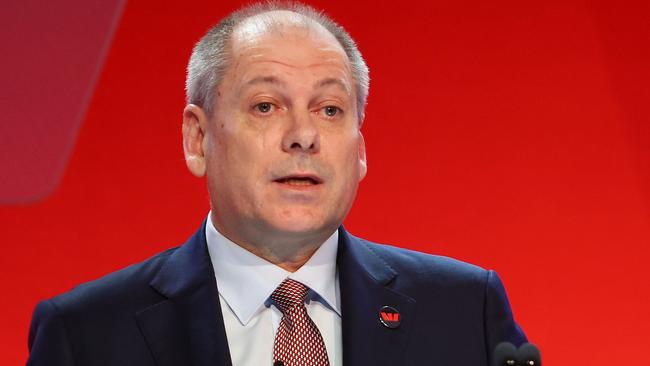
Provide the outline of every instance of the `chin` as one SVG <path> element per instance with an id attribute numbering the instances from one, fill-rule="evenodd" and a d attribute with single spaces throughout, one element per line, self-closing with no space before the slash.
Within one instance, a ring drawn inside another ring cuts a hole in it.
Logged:
<path id="1" fill-rule="evenodd" d="M 320 232 L 326 231 L 327 227 L 321 223 L 309 222 L 295 220 L 293 221 L 289 221 L 276 223 L 275 222 L 273 226 L 277 231 L 282 232 L 289 234 L 294 234 L 298 236 L 308 234 L 314 234 Z"/>
<path id="2" fill-rule="evenodd" d="M 339 225 L 333 220 L 328 220 L 321 215 L 315 214 L 312 212 L 303 212 L 299 211 L 285 212 L 275 216 L 270 222 L 271 226 L 280 232 L 297 236 L 313 234 L 324 234 L 328 232 L 333 232 Z"/>

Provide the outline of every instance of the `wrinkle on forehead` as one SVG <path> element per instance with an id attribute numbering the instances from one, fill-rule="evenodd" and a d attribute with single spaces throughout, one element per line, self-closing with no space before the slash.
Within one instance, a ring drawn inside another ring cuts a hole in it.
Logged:
<path id="1" fill-rule="evenodd" d="M 348 57 L 337 39 L 325 28 L 313 20 L 297 13 L 282 10 L 263 13 L 246 19 L 237 25 L 231 39 L 231 64 L 229 73 L 231 77 L 231 86 L 243 84 L 256 78 L 265 77 L 283 78 L 281 72 L 298 73 L 306 73 L 306 80 L 313 74 L 314 70 L 323 67 L 329 68 L 331 73 L 328 79 L 335 79 L 337 84 L 343 88 L 348 95 L 352 95 L 354 88 L 352 84 L 352 72 Z M 267 64 L 281 65 L 284 69 L 276 69 L 272 72 L 265 71 Z M 313 80 L 318 83 L 324 80 Z"/>
<path id="2" fill-rule="evenodd" d="M 303 75 L 302 79 L 307 80 L 312 76 L 315 69 L 322 68 L 328 68 L 328 75 L 314 81 L 312 85 L 312 89 L 318 89 L 331 86 L 336 86 L 341 88 L 348 95 L 352 95 L 353 89 L 351 71 L 347 59 L 343 58 L 339 55 L 334 55 L 330 57 L 323 57 L 312 63 L 301 63 L 288 60 L 279 60 L 262 53 L 258 54 L 250 49 L 245 52 L 246 56 L 244 61 L 240 59 L 235 65 L 234 70 L 234 76 L 238 83 L 247 84 L 254 84 L 263 81 L 270 84 L 286 85 L 284 78 L 287 74 L 298 75 Z M 269 64 L 281 65 L 281 68 L 275 68 L 271 72 L 265 66 Z"/>

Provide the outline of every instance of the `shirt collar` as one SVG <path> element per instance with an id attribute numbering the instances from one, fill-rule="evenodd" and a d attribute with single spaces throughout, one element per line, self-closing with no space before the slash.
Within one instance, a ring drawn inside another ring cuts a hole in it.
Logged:
<path id="1" fill-rule="evenodd" d="M 291 278 L 309 287 L 312 291 L 312 299 L 322 302 L 340 316 L 340 302 L 338 294 L 338 281 L 336 273 L 336 259 L 338 244 L 338 230 L 333 233 L 317 250 L 307 262 L 295 272 L 291 273 L 259 257 L 236 244 L 224 236 L 214 227 L 209 213 L 206 228 L 206 238 L 210 257 L 214 270 L 220 294 L 236 316 L 242 325 L 246 325 L 258 311 L 264 307 L 271 294 L 284 279 Z"/>

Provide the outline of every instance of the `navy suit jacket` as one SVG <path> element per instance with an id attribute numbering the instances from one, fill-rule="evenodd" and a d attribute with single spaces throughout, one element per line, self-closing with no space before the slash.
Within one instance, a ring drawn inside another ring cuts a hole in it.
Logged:
<path id="1" fill-rule="evenodd" d="M 487 366 L 496 343 L 509 340 L 519 346 L 526 338 L 513 319 L 503 286 L 495 273 L 455 260 L 372 243 L 350 235 L 341 227 L 337 260 L 340 283 L 344 366 L 388 365 Z M 173 366 L 225 366 L 231 363 L 215 277 L 207 249 L 204 225 L 183 245 L 92 282 L 81 285 L 69 292 L 38 304 L 34 312 L 29 337 L 30 356 L 27 365 L 88 366 L 102 365 Z M 400 311 L 401 323 L 398 328 L 390 329 L 381 324 L 379 312 L 383 306 L 390 306 Z"/>

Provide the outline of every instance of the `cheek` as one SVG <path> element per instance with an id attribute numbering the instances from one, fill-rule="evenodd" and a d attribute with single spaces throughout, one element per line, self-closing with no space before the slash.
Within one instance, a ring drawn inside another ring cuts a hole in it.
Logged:
<path id="1" fill-rule="evenodd" d="M 339 177 L 338 182 L 340 186 L 341 194 L 353 194 L 356 192 L 356 188 L 360 180 L 360 172 L 358 140 L 352 137 L 345 141 L 339 141 L 338 147 L 334 152 L 335 154 L 331 164 L 335 164 L 335 168 Z"/>
<path id="2" fill-rule="evenodd" d="M 260 190 L 267 179 L 271 166 L 270 161 L 274 155 L 273 150 L 275 140 L 269 132 L 258 128 L 252 128 L 244 122 L 230 128 L 225 128 L 215 137 L 215 155 L 214 168 L 233 186 L 232 190 L 243 191 L 249 189 Z"/>
<path id="3" fill-rule="evenodd" d="M 354 172 L 355 173 L 350 175 L 357 181 L 359 177 L 359 168 L 360 170 L 359 162 L 360 158 L 359 151 L 360 138 L 356 137 L 352 137 L 341 146 L 347 146 L 344 150 L 345 158 L 344 156 L 346 166 L 350 173 Z"/>
<path id="4" fill-rule="evenodd" d="M 221 120 L 217 121 L 213 127 L 212 140 L 214 143 L 214 148 L 213 150 L 215 163 L 221 166 L 216 168 L 231 169 L 233 165 L 237 166 L 238 161 L 245 160 L 247 153 L 245 147 L 247 146 L 241 143 L 246 141 L 245 131 L 242 131 L 242 123 L 240 122 L 241 118 L 237 115 L 228 114 Z"/>

